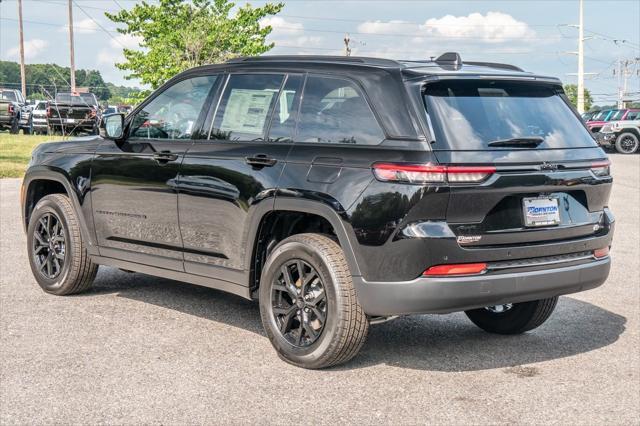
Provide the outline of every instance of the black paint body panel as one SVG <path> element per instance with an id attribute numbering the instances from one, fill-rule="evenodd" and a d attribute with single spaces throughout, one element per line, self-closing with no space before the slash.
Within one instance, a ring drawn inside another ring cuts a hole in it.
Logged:
<path id="1" fill-rule="evenodd" d="M 202 284 L 250 297 L 252 258 L 261 221 L 271 212 L 281 210 L 320 215 L 330 223 L 346 255 L 352 275 L 364 282 L 405 282 L 417 279 L 428 266 L 446 263 L 487 262 L 520 259 L 598 249 L 611 243 L 614 220 L 607 207 L 612 181 L 610 177 L 596 177 L 589 169 L 590 162 L 607 159 L 601 148 L 535 150 L 435 151 L 431 149 L 429 125 L 420 101 L 418 78 L 427 79 L 429 71 L 405 71 L 395 66 L 349 63 L 270 61 L 252 63 L 240 61 L 190 70 L 166 84 L 196 75 L 256 72 L 337 75 L 355 82 L 365 94 L 386 138 L 377 145 L 331 144 L 292 142 L 205 140 L 220 88 L 215 88 L 192 140 L 110 140 L 97 136 L 60 143 L 45 144 L 36 149 L 25 179 L 24 221 L 28 223 L 34 186 L 40 180 L 50 179 L 63 184 L 81 215 L 83 233 L 97 262 Z M 376 181 L 371 169 L 376 162 L 427 164 L 494 165 L 498 171 L 482 184 L 443 184 L 415 185 Z M 522 198 L 553 194 L 564 205 L 560 225 L 552 228 L 525 229 L 516 210 L 521 208 Z M 247 163 L 247 159 L 262 155 L 272 158 L 275 163 L 261 168 Z M 458 243 L 458 237 L 479 235 L 483 238 L 469 244 Z M 171 161 L 158 161 L 156 154 L 164 151 L 176 155 Z M 542 162 L 560 165 L 556 170 L 541 170 Z"/>

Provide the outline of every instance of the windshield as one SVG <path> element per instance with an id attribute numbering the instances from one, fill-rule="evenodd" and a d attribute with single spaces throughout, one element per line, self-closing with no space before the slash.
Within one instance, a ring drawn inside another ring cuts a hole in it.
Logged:
<path id="1" fill-rule="evenodd" d="M 16 92 L 10 91 L 0 91 L 0 99 L 9 101 L 16 102 L 17 100 L 15 93 Z"/>
<path id="2" fill-rule="evenodd" d="M 520 138 L 539 138 L 543 141 L 534 149 L 578 147 L 594 147 L 595 143 L 585 127 L 553 86 L 519 82 L 480 80 L 440 81 L 427 85 L 424 96 L 426 107 L 435 132 L 434 149 L 471 150 L 498 149 L 488 146 L 490 142 Z"/>
<path id="3" fill-rule="evenodd" d="M 98 104 L 94 95 L 90 93 L 75 94 L 65 93 L 60 93 L 56 95 L 56 101 L 60 103 L 72 104 L 87 105 L 94 106 Z"/>

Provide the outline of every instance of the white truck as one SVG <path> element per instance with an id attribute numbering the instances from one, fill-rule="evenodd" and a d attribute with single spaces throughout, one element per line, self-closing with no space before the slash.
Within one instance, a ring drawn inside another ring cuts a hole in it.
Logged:
<path id="1" fill-rule="evenodd" d="M 623 154 L 632 154 L 636 152 L 640 149 L 640 119 L 634 120 L 614 121 L 604 125 L 599 133 L 595 134 L 597 140 L 600 145 L 606 147 L 615 147 L 616 151 Z"/>

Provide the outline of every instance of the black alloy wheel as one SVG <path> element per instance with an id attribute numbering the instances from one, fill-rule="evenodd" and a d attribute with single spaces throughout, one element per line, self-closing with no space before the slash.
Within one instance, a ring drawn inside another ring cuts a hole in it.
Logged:
<path id="1" fill-rule="evenodd" d="M 282 265 L 279 274 L 274 277 L 271 296 L 272 312 L 280 333 L 291 345 L 302 348 L 312 345 L 321 336 L 327 317 L 327 299 L 324 285 L 317 271 L 308 263 L 300 259 L 293 259 Z"/>
<path id="2" fill-rule="evenodd" d="M 32 254 L 38 269 L 39 273 L 48 279 L 56 279 L 62 270 L 64 265 L 66 252 L 66 241 L 64 229 L 60 220 L 54 213 L 47 213 L 40 218 L 36 227 L 33 240 Z"/>

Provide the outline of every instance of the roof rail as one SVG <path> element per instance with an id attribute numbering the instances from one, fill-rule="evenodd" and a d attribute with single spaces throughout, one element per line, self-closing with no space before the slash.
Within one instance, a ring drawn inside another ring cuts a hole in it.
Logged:
<path id="1" fill-rule="evenodd" d="M 226 63 L 270 62 L 282 62 L 286 61 L 307 62 L 321 62 L 344 63 L 383 66 L 392 66 L 396 67 L 402 65 L 397 61 L 389 59 L 365 57 L 318 55 L 265 55 L 261 56 L 241 57 L 228 60 Z"/>

